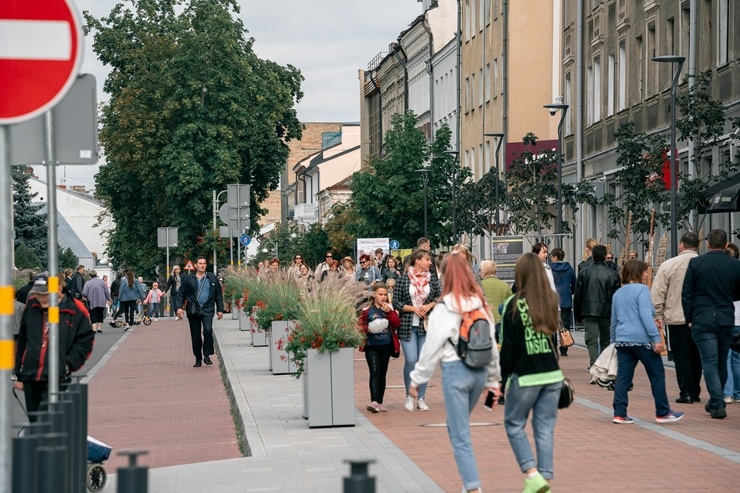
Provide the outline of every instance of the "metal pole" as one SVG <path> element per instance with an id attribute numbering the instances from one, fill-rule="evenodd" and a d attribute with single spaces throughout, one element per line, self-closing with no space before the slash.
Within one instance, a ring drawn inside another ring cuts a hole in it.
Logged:
<path id="1" fill-rule="evenodd" d="M 453 235 L 453 243 L 458 244 L 456 214 L 457 216 L 456 205 L 457 196 L 456 191 L 457 187 L 456 178 L 456 164 L 457 157 L 453 160 L 452 177 L 453 182 L 452 187 L 452 196 L 453 200 L 452 209 Z"/>
<path id="2" fill-rule="evenodd" d="M 6 206 L 12 202 L 11 184 L 10 149 L 10 126 L 0 125 L 0 493 L 11 493 L 12 422 L 11 375 L 14 368 L 14 346 L 13 333 L 14 305 L 14 290 L 12 284 L 12 255 L 10 245 L 12 238 L 10 208 Z"/>
<path id="3" fill-rule="evenodd" d="M 51 111 L 46 111 L 45 116 L 45 129 L 47 162 L 45 163 L 47 168 L 47 197 L 48 243 L 48 272 L 49 306 L 48 310 L 49 340 L 49 402 L 54 403 L 58 401 L 59 384 L 60 380 L 59 369 L 60 362 L 59 351 L 59 316 L 58 293 L 57 228 L 56 181 L 56 162 L 54 153 L 53 136 L 54 131 Z"/>
<path id="4" fill-rule="evenodd" d="M 671 204 L 670 208 L 671 246 L 671 253 L 674 258 L 678 252 L 677 210 L 677 177 L 676 154 L 676 112 L 675 108 L 677 83 L 683 63 L 683 61 L 678 63 L 678 68 L 675 73 L 672 81 L 671 94 L 671 139 L 670 172 L 670 196 Z"/>
<path id="5" fill-rule="evenodd" d="M 500 197 L 499 193 L 500 185 L 500 149 L 502 145 L 504 137 L 502 133 L 501 137 L 499 137 L 496 149 L 495 164 L 496 172 L 496 176 L 495 203 L 496 212 L 495 225 L 495 235 L 498 236 L 499 234 L 500 222 Z"/>
<path id="6" fill-rule="evenodd" d="M 212 195 L 213 199 L 212 206 L 213 211 L 212 218 L 212 223 L 214 235 L 213 261 L 213 268 L 214 274 L 217 274 L 217 254 L 216 241 L 217 219 L 217 194 L 216 190 L 213 190 Z"/>
<path id="7" fill-rule="evenodd" d="M 424 172 L 424 237 L 428 239 L 428 208 L 427 193 L 428 171 Z"/>
<path id="8" fill-rule="evenodd" d="M 558 127 L 558 178 L 557 201 L 557 223 L 558 245 L 562 249 L 563 220 L 562 201 L 562 191 L 563 187 L 562 180 L 563 156 L 563 127 L 565 118 L 568 108 L 567 104 L 561 111 L 561 118 Z"/>

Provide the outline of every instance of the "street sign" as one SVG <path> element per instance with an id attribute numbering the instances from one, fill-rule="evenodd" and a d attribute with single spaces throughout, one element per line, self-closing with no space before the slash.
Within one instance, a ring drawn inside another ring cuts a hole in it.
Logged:
<path id="1" fill-rule="evenodd" d="M 194 266 L 192 262 L 193 261 L 188 261 L 184 269 L 188 271 L 194 270 Z"/>
<path id="2" fill-rule="evenodd" d="M 70 0 L 3 0 L 0 4 L 0 75 L 0 125 L 19 123 L 42 114 L 60 101 L 75 81 L 82 58 L 82 35 L 80 19 Z"/>
<path id="3" fill-rule="evenodd" d="M 392 250 L 396 250 L 400 249 L 400 242 L 397 240 L 391 240 L 389 244 L 390 249 Z"/>
<path id="4" fill-rule="evenodd" d="M 98 128 L 96 82 L 95 77 L 89 73 L 77 76 L 75 82 L 64 98 L 51 110 L 53 134 L 54 157 L 57 163 L 63 165 L 70 164 L 93 165 L 98 162 Z M 45 114 L 30 120 L 10 126 L 11 151 L 10 162 L 13 165 L 39 164 L 48 160 L 44 143 L 46 138 Z"/>
<path id="5" fill-rule="evenodd" d="M 176 247 L 178 242 L 178 227 L 160 227 L 157 230 L 158 248 Z"/>
<path id="6" fill-rule="evenodd" d="M 251 241 L 251 237 L 249 235 L 245 234 L 240 237 L 240 244 L 243 246 L 248 246 Z"/>

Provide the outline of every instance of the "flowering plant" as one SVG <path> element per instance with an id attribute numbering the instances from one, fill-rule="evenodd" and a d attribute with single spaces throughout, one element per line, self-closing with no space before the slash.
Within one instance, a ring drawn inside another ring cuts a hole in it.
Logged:
<path id="1" fill-rule="evenodd" d="M 260 329 L 265 331 L 269 329 L 273 320 L 296 320 L 300 315 L 299 305 L 302 293 L 297 283 L 284 272 L 279 272 L 259 279 L 259 286 L 252 286 L 251 296 L 259 298 L 254 305 L 257 309 L 257 323 Z"/>
<path id="2" fill-rule="evenodd" d="M 293 330 L 279 346 L 285 350 L 296 366 L 295 376 L 299 377 L 304 371 L 304 362 L 308 349 L 316 349 L 322 353 L 327 351 L 332 352 L 344 347 L 358 347 L 364 342 L 364 335 L 357 326 L 358 317 L 357 306 L 368 294 L 365 285 L 351 281 L 329 279 L 315 286 L 311 291 L 304 293 L 299 305 L 299 314 L 296 318 L 300 321 Z"/>

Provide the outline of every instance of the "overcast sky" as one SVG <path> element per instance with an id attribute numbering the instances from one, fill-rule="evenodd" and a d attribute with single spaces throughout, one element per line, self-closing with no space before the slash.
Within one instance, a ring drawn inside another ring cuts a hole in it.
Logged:
<path id="1" fill-rule="evenodd" d="M 380 52 L 387 51 L 389 45 L 421 13 L 422 5 L 418 0 L 238 0 L 242 11 L 240 15 L 250 36 L 255 39 L 254 48 L 259 57 L 272 60 L 282 65 L 291 64 L 300 69 L 305 79 L 303 86 L 304 98 L 297 107 L 299 119 L 304 122 L 359 122 L 359 82 L 357 78 L 358 69 L 365 68 L 370 60 Z M 60 179 L 65 176 L 68 185 L 84 185 L 89 189 L 93 188 L 97 166 L 67 166 L 58 169 L 57 174 Z M 92 52 L 91 39 L 86 39 L 82 72 L 95 74 L 98 87 L 102 87 L 107 71 Z M 97 18 L 107 15 L 118 0 L 73 0 L 80 11 L 88 10 Z M 43 170 L 37 168 L 36 173 L 44 178 Z"/>

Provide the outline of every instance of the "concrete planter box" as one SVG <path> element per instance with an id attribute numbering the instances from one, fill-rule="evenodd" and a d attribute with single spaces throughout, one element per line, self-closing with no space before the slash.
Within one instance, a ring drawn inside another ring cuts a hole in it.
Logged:
<path id="1" fill-rule="evenodd" d="M 323 354 L 314 349 L 309 349 L 305 360 L 304 385 L 304 414 L 307 415 L 309 427 L 355 426 L 354 361 L 354 348 L 342 348 L 338 351 Z"/>
<path id="2" fill-rule="evenodd" d="M 251 338 L 251 342 L 254 347 L 264 347 L 268 346 L 269 340 L 269 335 L 267 332 L 260 329 L 256 322 L 258 315 L 254 312 L 253 316 L 254 320 L 249 319 L 250 325 Z"/>
<path id="3" fill-rule="evenodd" d="M 273 374 L 290 374 L 296 372 L 295 363 L 289 360 L 288 353 L 278 347 L 287 343 L 287 337 L 291 332 L 295 325 L 295 321 L 272 321 L 271 325 L 269 341 L 269 368 Z"/>
<path id="4" fill-rule="evenodd" d="M 239 327 L 240 331 L 250 331 L 252 326 L 249 316 L 245 313 L 243 309 L 239 309 L 231 312 L 236 314 L 239 321 Z"/>
<path id="5" fill-rule="evenodd" d="M 241 326 L 241 321 L 240 319 L 243 312 L 244 311 L 236 307 L 239 305 L 240 307 L 241 303 L 241 300 L 231 300 L 231 312 L 232 320 L 236 320 L 239 319 L 240 321 L 240 330 L 249 330 L 247 329 L 242 329 Z"/>

